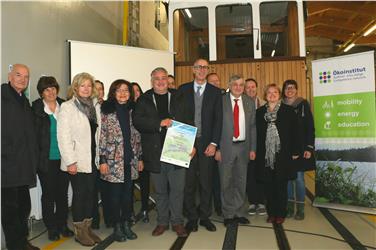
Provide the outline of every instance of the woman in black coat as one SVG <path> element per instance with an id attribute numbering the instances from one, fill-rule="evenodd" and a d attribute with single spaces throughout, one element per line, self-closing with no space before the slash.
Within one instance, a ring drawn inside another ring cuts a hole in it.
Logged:
<path id="1" fill-rule="evenodd" d="M 137 221 L 141 220 L 145 223 L 149 223 L 149 218 L 148 214 L 149 206 L 150 184 L 150 172 L 146 170 L 140 172 L 138 181 L 140 186 L 139 185 L 141 196 L 141 208 L 139 213 L 137 214 L 136 219 Z M 143 93 L 141 86 L 137 83 L 135 82 L 131 82 L 134 94 L 134 99 L 136 103 L 138 99 Z"/>
<path id="2" fill-rule="evenodd" d="M 281 224 L 286 216 L 287 196 L 287 180 L 296 178 L 296 173 L 293 167 L 293 159 L 297 159 L 298 153 L 296 140 L 297 140 L 295 131 L 297 122 L 296 114 L 291 107 L 282 103 L 280 99 L 281 95 L 280 90 L 276 84 L 270 84 L 266 86 L 265 94 L 266 104 L 258 109 L 256 114 L 257 130 L 256 176 L 256 178 L 264 183 L 265 192 L 267 201 L 267 211 L 268 215 L 267 222 Z"/>
<path id="3" fill-rule="evenodd" d="M 68 205 L 68 200 L 67 196 L 69 180 L 68 179 L 68 174 L 60 170 L 60 154 L 57 142 L 56 126 L 57 122 L 57 115 L 61 104 L 64 100 L 60 99 L 57 95 L 59 90 L 59 86 L 55 78 L 51 76 L 42 76 L 38 82 L 37 89 L 41 98 L 33 102 L 32 107 L 36 118 L 36 126 L 39 150 L 40 150 L 38 173 L 42 189 L 42 212 L 43 220 L 48 230 L 48 240 L 55 241 L 59 240 L 61 234 L 65 237 L 69 237 L 73 236 L 73 232 L 67 227 Z"/>
<path id="4" fill-rule="evenodd" d="M 298 123 L 299 129 L 297 130 L 299 134 L 299 159 L 295 165 L 297 173 L 297 179 L 294 181 L 289 181 L 288 186 L 288 196 L 287 217 L 291 217 L 294 216 L 295 210 L 295 203 L 297 206 L 295 217 L 296 220 L 304 220 L 305 183 L 304 180 L 304 172 L 306 171 L 315 169 L 315 159 L 313 155 L 314 149 L 315 131 L 313 117 L 308 101 L 298 96 L 298 88 L 296 80 L 286 80 L 283 85 L 283 103 L 292 106 L 298 118 Z"/>

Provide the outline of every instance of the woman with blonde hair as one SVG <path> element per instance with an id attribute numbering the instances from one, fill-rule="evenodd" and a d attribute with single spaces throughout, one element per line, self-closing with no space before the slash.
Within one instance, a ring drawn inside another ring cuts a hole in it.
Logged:
<path id="1" fill-rule="evenodd" d="M 72 213 L 75 237 L 76 241 L 85 246 L 92 246 L 102 241 L 91 229 L 92 217 L 93 195 L 96 176 L 96 167 L 98 160 L 98 144 L 101 124 L 100 113 L 100 107 L 95 96 L 94 77 L 87 73 L 80 73 L 74 77 L 69 91 L 68 100 L 61 105 L 61 109 L 58 116 L 57 131 L 58 143 L 61 155 L 61 170 L 68 172 L 72 187 L 73 192 Z"/>
<path id="2" fill-rule="evenodd" d="M 268 215 L 267 222 L 271 223 L 282 224 L 286 216 L 287 196 L 287 184 L 289 180 L 296 178 L 296 173 L 293 167 L 293 160 L 298 158 L 299 155 L 297 145 L 296 131 L 297 127 L 297 117 L 292 107 L 281 102 L 281 89 L 275 84 L 270 84 L 266 86 L 264 99 L 268 102 L 263 106 L 256 110 L 257 138 L 256 167 L 256 178 L 263 182 L 264 186 L 267 204 L 266 205 Z"/>

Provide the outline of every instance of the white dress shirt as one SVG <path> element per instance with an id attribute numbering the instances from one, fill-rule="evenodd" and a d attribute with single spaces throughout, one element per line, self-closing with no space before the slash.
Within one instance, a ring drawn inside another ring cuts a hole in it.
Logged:
<path id="1" fill-rule="evenodd" d="M 239 141 L 243 141 L 246 139 L 245 120 L 245 115 L 242 101 L 242 97 L 236 98 L 231 94 L 230 95 L 232 107 L 232 111 L 234 111 L 235 99 L 238 99 L 237 104 L 238 102 L 239 110 L 239 137 L 237 138 L 233 137 L 233 140 L 234 142 Z"/>
<path id="2" fill-rule="evenodd" d="M 57 114 L 59 113 L 60 107 L 59 103 L 56 100 L 56 105 L 55 112 L 52 112 L 49 107 L 47 103 L 43 100 L 44 105 L 44 109 L 45 113 L 48 113 L 46 114 L 50 115 L 52 114 L 57 121 Z"/>
<path id="3" fill-rule="evenodd" d="M 197 92 L 198 87 L 202 87 L 200 89 L 200 96 L 203 94 L 207 83 L 206 81 L 204 84 L 198 84 L 195 80 L 194 82 L 194 93 L 198 93 Z"/>

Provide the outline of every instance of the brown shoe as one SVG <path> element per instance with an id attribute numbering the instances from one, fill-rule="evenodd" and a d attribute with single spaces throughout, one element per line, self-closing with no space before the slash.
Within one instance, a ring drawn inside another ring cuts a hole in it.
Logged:
<path id="1" fill-rule="evenodd" d="M 27 241 L 25 246 L 25 250 L 40 250 L 40 248 L 32 245 L 29 241 Z"/>
<path id="2" fill-rule="evenodd" d="M 157 225 L 155 229 L 153 230 L 152 235 L 155 236 L 159 236 L 163 234 L 167 229 L 168 231 L 169 226 L 167 225 Z"/>
<path id="3" fill-rule="evenodd" d="M 172 230 L 176 232 L 178 237 L 186 237 L 188 236 L 187 231 L 186 231 L 184 226 L 181 224 L 177 224 L 172 226 Z"/>
<path id="4" fill-rule="evenodd" d="M 99 243 L 102 242 L 101 238 L 93 232 L 92 227 L 91 227 L 93 219 L 91 218 L 86 218 L 88 219 L 84 219 L 84 223 L 86 224 L 86 230 L 88 235 L 95 243 Z"/>
<path id="5" fill-rule="evenodd" d="M 95 244 L 95 243 L 90 236 L 89 238 L 86 222 L 84 221 L 80 221 L 82 222 L 73 222 L 75 238 L 75 240 L 84 246 L 94 246 Z"/>

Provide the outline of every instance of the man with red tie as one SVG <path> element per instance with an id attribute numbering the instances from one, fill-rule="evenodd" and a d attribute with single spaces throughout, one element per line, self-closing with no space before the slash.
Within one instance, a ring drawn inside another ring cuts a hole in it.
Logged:
<path id="1" fill-rule="evenodd" d="M 236 223 L 243 224 L 249 224 L 250 222 L 246 217 L 247 211 L 245 211 L 247 174 L 247 167 L 249 160 L 254 160 L 256 156 L 256 122 L 255 118 L 256 113 L 255 104 L 248 96 L 244 94 L 244 79 L 238 75 L 232 75 L 229 80 L 229 86 L 230 92 L 223 95 L 223 111 L 222 130 L 220 142 L 216 153 L 215 158 L 219 163 L 219 170 L 221 183 L 222 201 L 222 210 L 224 218 L 224 222 L 225 226 Z"/>

